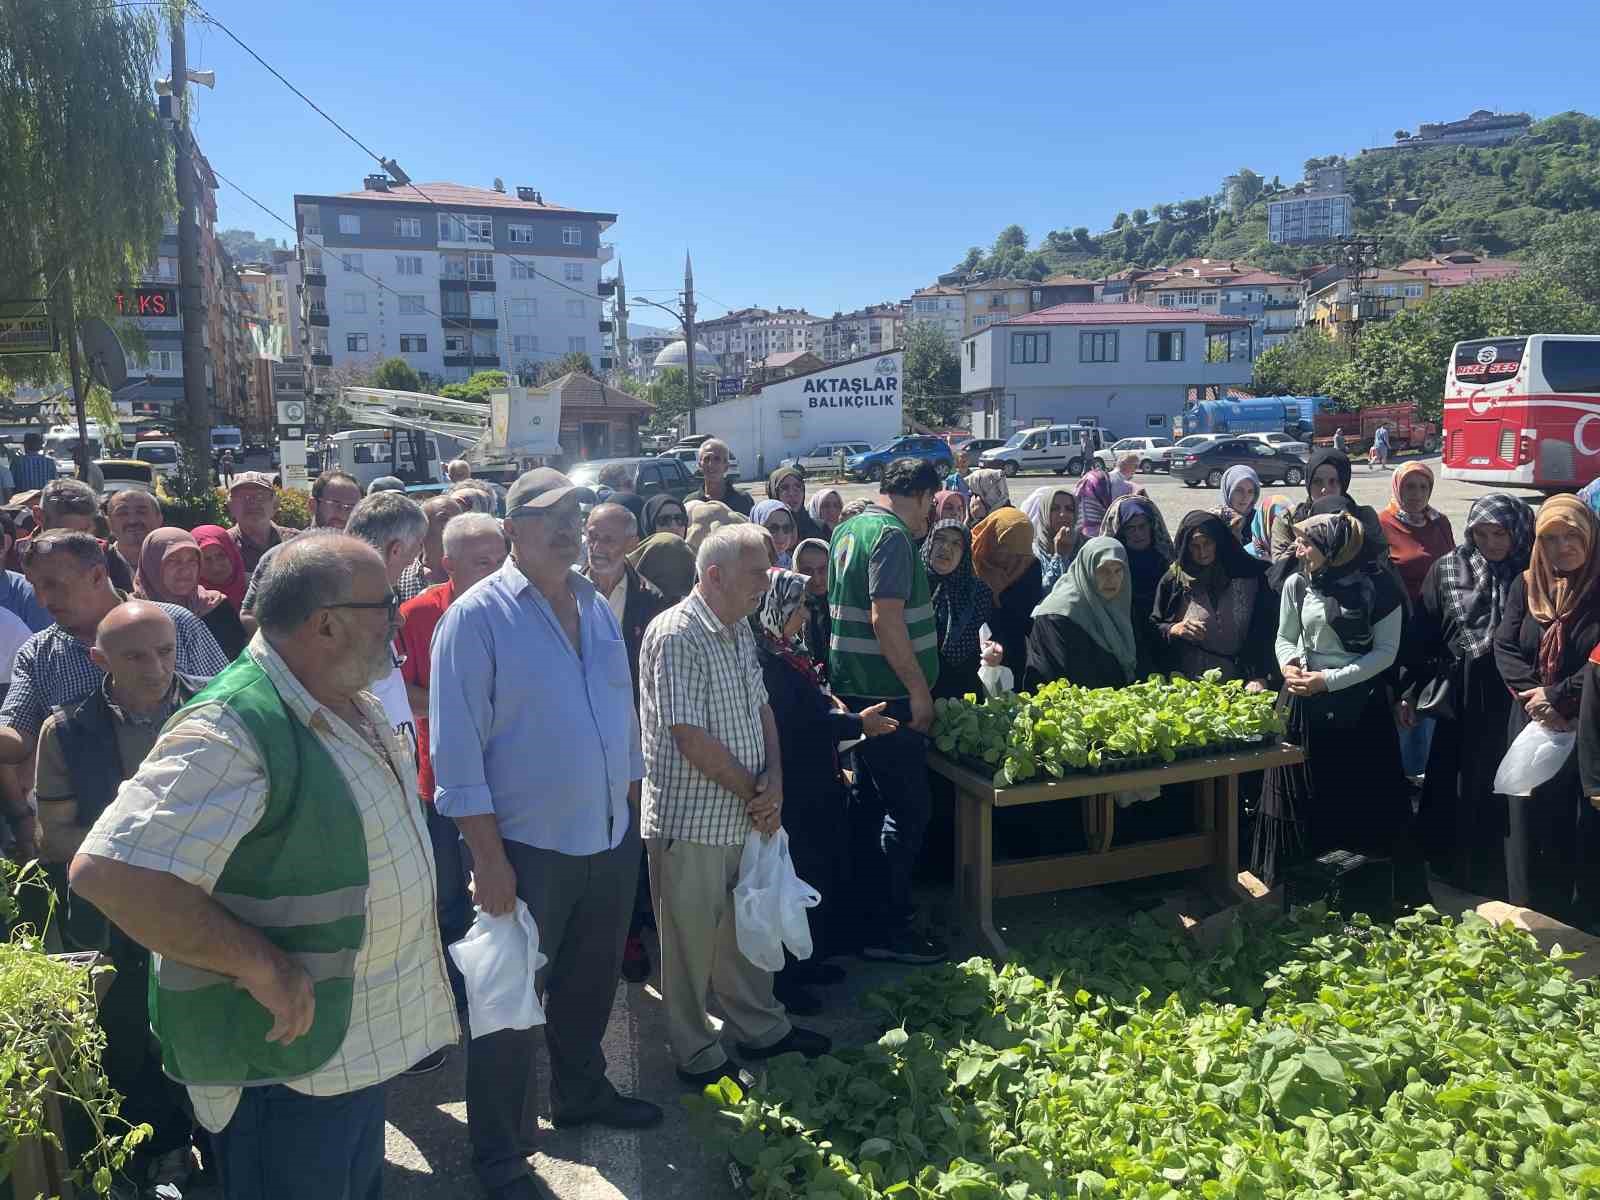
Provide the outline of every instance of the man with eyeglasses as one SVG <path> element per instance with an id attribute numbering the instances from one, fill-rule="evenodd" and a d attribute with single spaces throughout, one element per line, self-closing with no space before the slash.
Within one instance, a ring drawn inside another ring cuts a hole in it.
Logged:
<path id="1" fill-rule="evenodd" d="M 701 491 L 686 498 L 688 502 L 707 500 L 717 501 L 746 517 L 750 516 L 753 502 L 749 494 L 739 491 L 727 478 L 731 454 L 729 447 L 721 439 L 710 438 L 699 446 L 697 458 L 703 481 Z"/>
<path id="2" fill-rule="evenodd" d="M 510 489 L 504 525 L 513 551 L 503 566 L 448 607 L 433 637 L 429 721 L 436 809 L 457 822 L 472 856 L 476 905 L 489 914 L 511 913 L 520 898 L 535 917 L 547 963 L 533 983 L 544 994 L 552 1116 L 557 1127 L 590 1124 L 639 1129 L 662 1121 L 657 1105 L 620 1095 L 606 1079 L 603 1045 L 634 901 L 641 847 L 637 815 L 643 762 L 623 632 L 605 596 L 576 569 L 585 530 L 580 505 L 595 497 L 551 468 L 524 473 Z M 466 1096 L 474 1172 L 490 1200 L 524 1200 L 546 1194 L 527 1169 L 526 1104 L 536 1030 L 497 1031 L 469 1042 Z"/>
<path id="3" fill-rule="evenodd" d="M 235 475 L 228 487 L 228 508 L 235 525 L 228 532 L 238 545 L 246 572 L 254 572 L 263 555 L 272 548 L 293 538 L 297 531 L 273 522 L 278 506 L 277 489 L 271 476 L 263 472 L 248 471 Z"/>
<path id="4" fill-rule="evenodd" d="M 415 767 L 369 686 L 391 670 L 397 603 L 385 562 L 369 545 L 341 533 L 307 534 L 285 547 L 257 597 L 260 631 L 243 654 L 168 722 L 147 758 L 89 831 L 70 867 L 71 888 L 152 953 L 149 1018 L 167 1076 L 186 1084 L 196 1117 L 211 1131 L 227 1200 L 377 1196 L 383 1183 L 385 1083 L 459 1036 L 437 928 L 427 830 L 411 783 Z"/>
<path id="5" fill-rule="evenodd" d="M 362 489 L 354 477 L 340 471 L 324 471 L 312 482 L 310 508 L 313 528 L 340 531 L 344 530 L 351 513 L 362 499 Z M 253 634 L 256 628 L 253 615 L 254 604 L 259 582 L 270 571 L 272 562 L 281 548 L 282 543 L 264 552 L 249 575 L 249 582 L 241 604 L 241 620 L 247 631 Z"/>

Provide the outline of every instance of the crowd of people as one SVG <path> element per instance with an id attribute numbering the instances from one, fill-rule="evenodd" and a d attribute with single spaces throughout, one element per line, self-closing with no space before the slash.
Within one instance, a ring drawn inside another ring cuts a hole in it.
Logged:
<path id="1" fill-rule="evenodd" d="M 1400 902 L 1421 903 L 1433 877 L 1592 928 L 1600 901 L 1600 524 L 1585 499 L 1481 495 L 1458 536 L 1430 503 L 1434 476 L 1421 462 L 1402 465 L 1381 512 L 1350 498 L 1351 460 L 1335 448 L 1311 456 L 1304 498 L 1266 494 L 1248 466 L 1228 471 L 1214 507 L 1192 510 L 1173 529 L 1134 480 L 1136 460 L 1035 489 L 1016 506 L 1001 472 L 889 463 L 872 498 L 851 502 L 783 467 L 758 499 L 728 483 L 729 448 L 712 438 L 700 446 L 701 492 L 641 500 L 620 476 L 591 491 L 548 467 L 526 472 L 503 497 L 467 476 L 420 505 L 393 487 L 327 471 L 312 483 L 309 531 L 281 526 L 271 478 L 235 472 L 227 490 L 230 526 L 169 527 L 154 496 L 123 490 L 100 509 L 85 484 L 44 479 L 23 537 L 1 512 L 0 649 L 11 661 L 0 717 L 0 807 L 18 858 L 38 858 L 60 901 L 54 933 L 66 948 L 101 950 L 119 970 L 101 1009 L 108 1072 L 130 1119 L 153 1127 L 128 1173 L 135 1192 L 186 1181 L 199 1149 L 229 1198 L 378 1195 L 387 1082 L 440 1067 L 465 1033 L 466 1100 L 473 1172 L 490 1198 L 544 1195 L 528 1166 L 533 1028 L 470 1036 L 467 986 L 447 950 L 481 913 L 531 913 L 546 962 L 527 983 L 542 996 L 553 1123 L 643 1129 L 661 1122 L 662 1108 L 609 1082 L 604 1040 L 618 983 L 656 981 L 671 1060 L 685 1087 L 704 1087 L 742 1061 L 829 1051 L 829 1038 L 794 1021 L 823 1010 L 853 957 L 910 964 L 941 962 L 948 949 L 916 905 L 915 874 L 941 836 L 941 786 L 926 769 L 935 700 L 1051 683 L 1119 688 L 1155 672 L 1219 676 L 1275 693 L 1305 763 L 1271 770 L 1250 789 L 1250 867 L 1268 883 L 1332 848 L 1390 859 Z M 809 914 L 814 954 L 769 973 L 739 952 L 734 899 L 745 841 L 785 830 L 796 872 L 823 896 Z M 1562 770 L 1524 797 L 1495 793 L 1495 769 L 1527 723 L 1576 737 Z M 1063 833 L 1019 811 L 996 842 L 1032 846 Z"/>

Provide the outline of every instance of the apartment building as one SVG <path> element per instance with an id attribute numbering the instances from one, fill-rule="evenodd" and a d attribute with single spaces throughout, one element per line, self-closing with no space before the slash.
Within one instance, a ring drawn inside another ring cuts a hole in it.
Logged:
<path id="1" fill-rule="evenodd" d="M 697 341 L 704 343 L 716 358 L 724 375 L 737 376 L 748 374 L 752 367 L 772 355 L 808 351 L 819 352 L 819 346 L 814 343 L 813 325 L 819 320 L 802 309 L 749 307 L 731 311 L 719 317 L 700 320 L 696 323 Z"/>
<path id="2" fill-rule="evenodd" d="M 906 324 L 917 323 L 933 325 L 943 333 L 953 346 L 958 345 L 965 333 L 965 301 L 961 288 L 953 285 L 936 284 L 916 291 L 901 306 L 904 311 Z"/>
<path id="3" fill-rule="evenodd" d="M 1349 336 L 1360 322 L 1386 319 L 1406 309 L 1424 304 L 1430 294 L 1431 286 L 1425 278 L 1397 270 L 1382 269 L 1363 278 L 1359 299 L 1348 276 L 1338 277 L 1329 282 L 1314 280 L 1300 306 L 1299 319 L 1301 324 L 1340 339 Z"/>
<path id="4" fill-rule="evenodd" d="M 967 285 L 961 289 L 964 301 L 964 335 L 970 334 L 991 324 L 1005 321 L 1032 311 L 1042 304 L 1042 292 L 1037 290 L 1041 286 L 1033 281 L 1001 278 Z"/>
<path id="5" fill-rule="evenodd" d="M 897 348 L 902 344 L 906 310 L 903 306 L 884 302 L 849 313 L 835 313 L 833 317 L 817 319 L 811 331 L 811 352 L 817 355 L 825 365 Z"/>
<path id="6" fill-rule="evenodd" d="M 368 176 L 361 191 L 329 195 L 296 194 L 295 211 L 303 288 L 304 344 L 312 368 L 372 363 L 393 355 L 444 381 L 464 379 L 475 370 L 498 369 L 530 377 L 540 366 L 572 352 L 586 353 L 599 371 L 612 368 L 613 326 L 601 303 L 615 285 L 600 280 L 601 267 L 613 258 L 613 247 L 600 238 L 617 220 L 616 213 L 571 209 L 545 202 L 540 192 L 526 186 L 507 192 L 440 181 L 398 188 L 380 176 Z"/>
<path id="7" fill-rule="evenodd" d="M 1488 258 L 1469 252 L 1457 252 L 1428 258 L 1408 260 L 1400 264 L 1395 270 L 1426 280 L 1432 289 L 1456 287 L 1485 280 L 1512 277 L 1522 272 L 1522 264 L 1512 260 Z"/>
<path id="8" fill-rule="evenodd" d="M 1214 315 L 1244 317 L 1249 325 L 1237 328 L 1225 338 L 1230 359 L 1252 361 L 1263 350 L 1286 340 L 1297 326 L 1303 286 L 1297 280 L 1263 271 L 1247 264 L 1200 259 L 1181 262 L 1166 273 L 1147 276 L 1132 284 L 1138 299 L 1160 308 L 1191 309 Z"/>
<path id="9" fill-rule="evenodd" d="M 1274 244 L 1289 245 L 1331 240 L 1351 235 L 1354 229 L 1354 199 L 1347 193 L 1325 194 L 1310 192 L 1268 202 L 1268 236 Z"/>

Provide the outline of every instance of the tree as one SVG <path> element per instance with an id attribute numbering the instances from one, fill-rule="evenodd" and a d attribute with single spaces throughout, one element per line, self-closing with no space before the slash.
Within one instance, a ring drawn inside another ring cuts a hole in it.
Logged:
<path id="1" fill-rule="evenodd" d="M 1149 219 L 1149 212 L 1143 208 L 1135 208 L 1130 215 L 1135 226 L 1142 226 L 1146 224 Z"/>
<path id="2" fill-rule="evenodd" d="M 451 399 L 476 401 L 487 403 L 490 393 L 506 389 L 509 385 L 509 376 L 503 370 L 491 370 L 476 371 L 465 381 L 447 384 L 441 391 L 442 396 Z"/>
<path id="3" fill-rule="evenodd" d="M 1412 135 L 1410 131 L 1402 128 L 1393 131 L 1393 137 L 1398 142 L 1410 139 Z"/>
<path id="4" fill-rule="evenodd" d="M 572 373 L 584 374 L 593 377 L 595 373 L 592 361 L 585 351 L 571 351 L 559 359 L 547 362 L 541 372 L 542 382 L 547 382 Z"/>
<path id="5" fill-rule="evenodd" d="M 644 387 L 644 398 L 654 407 L 654 412 L 648 424 L 653 430 L 662 431 L 675 426 L 680 418 L 687 414 L 690 405 L 691 395 L 687 382 L 687 373 L 680 367 L 668 367 L 661 371 L 655 380 Z"/>
<path id="6" fill-rule="evenodd" d="M 260 238 L 252 231 L 235 228 L 220 231 L 216 236 L 235 263 L 270 262 L 274 252 L 280 252 L 287 248 L 272 237 Z"/>
<path id="7" fill-rule="evenodd" d="M 1012 224 L 1004 228 L 996 237 L 993 248 L 993 254 L 998 257 L 1011 250 L 1025 250 L 1028 242 L 1027 234 L 1020 225 Z"/>
<path id="8" fill-rule="evenodd" d="M 1564 215 L 1538 229 L 1532 239 L 1532 263 L 1550 276 L 1564 284 L 1590 303 L 1600 303 L 1600 212 L 1591 211 Z"/>
<path id="9" fill-rule="evenodd" d="M 1253 365 L 1252 389 L 1260 395 L 1325 395 L 1327 375 L 1336 367 L 1348 360 L 1349 352 L 1343 345 L 1316 329 L 1304 329 L 1282 344 L 1263 350 Z"/>
<path id="10" fill-rule="evenodd" d="M 1265 179 L 1247 167 L 1241 167 L 1232 177 L 1227 190 L 1227 201 L 1230 211 L 1235 215 L 1240 214 L 1258 199 L 1265 187 Z"/>
<path id="11" fill-rule="evenodd" d="M 1089 248 L 1091 245 L 1090 232 L 1088 228 L 1084 226 L 1078 226 L 1072 230 L 1072 238 L 1081 248 Z"/>
<path id="12" fill-rule="evenodd" d="M 418 372 L 404 359 L 396 355 L 380 362 L 373 372 L 371 386 L 385 389 L 417 392 L 422 390 L 422 382 Z"/>
<path id="13" fill-rule="evenodd" d="M 956 350 L 941 329 L 928 322 L 907 322 L 904 343 L 904 378 L 902 388 L 908 415 L 923 424 L 936 428 L 954 426 L 969 407 L 961 395 L 960 360 Z"/>
<path id="14" fill-rule="evenodd" d="M 1125 212 L 1118 212 L 1113 219 L 1112 226 L 1113 230 L 1121 230 L 1129 221 L 1129 214 Z"/>

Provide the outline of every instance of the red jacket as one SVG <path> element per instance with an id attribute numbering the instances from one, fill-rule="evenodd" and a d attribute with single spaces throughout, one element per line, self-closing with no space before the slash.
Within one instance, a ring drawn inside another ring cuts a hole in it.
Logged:
<path id="1" fill-rule="evenodd" d="M 448 581 L 428 588 L 400 607 L 401 628 L 397 636 L 397 649 L 406 656 L 400 672 L 408 685 L 429 687 L 431 675 L 431 643 L 434 632 L 445 611 L 455 598 L 453 582 Z M 435 787 L 429 751 L 429 733 L 427 717 L 418 717 L 416 721 L 418 744 L 418 794 L 425 802 L 432 803 Z"/>

